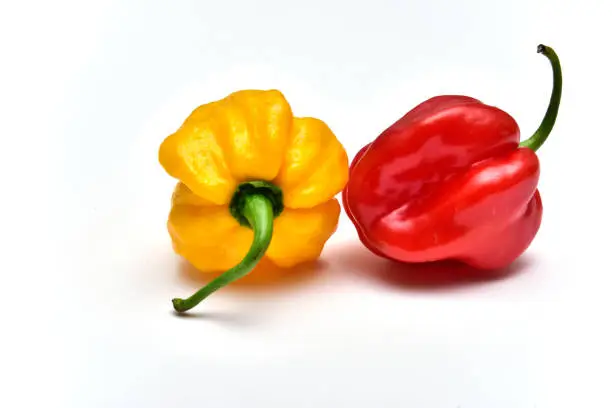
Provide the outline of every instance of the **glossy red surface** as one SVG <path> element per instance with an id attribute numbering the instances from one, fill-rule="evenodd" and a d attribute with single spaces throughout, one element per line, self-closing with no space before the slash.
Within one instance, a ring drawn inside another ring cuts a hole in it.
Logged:
<path id="1" fill-rule="evenodd" d="M 465 96 L 439 96 L 430 99 L 414 108 L 358 153 L 351 164 L 350 179 L 343 193 L 344 208 L 355 225 L 363 244 L 378 255 L 404 262 L 423 262 L 447 259 L 457 259 L 479 268 L 496 269 L 508 265 L 528 247 L 540 226 L 542 206 L 537 189 L 539 174 L 539 160 L 531 149 L 519 147 L 520 132 L 517 124 L 511 116 L 499 109 Z"/>

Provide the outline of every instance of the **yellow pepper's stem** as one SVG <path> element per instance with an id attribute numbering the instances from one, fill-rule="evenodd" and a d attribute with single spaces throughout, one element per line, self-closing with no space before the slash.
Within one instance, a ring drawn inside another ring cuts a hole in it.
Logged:
<path id="1" fill-rule="evenodd" d="M 176 298 L 172 300 L 175 311 L 184 312 L 194 307 L 211 294 L 217 290 L 246 275 L 254 268 L 264 255 L 272 239 L 273 227 L 273 221 L 275 214 L 273 201 L 265 194 L 254 193 L 243 195 L 239 209 L 240 215 L 246 219 L 254 232 L 253 242 L 248 252 L 242 261 L 237 265 L 216 278 L 203 287 L 190 297 L 185 299 Z"/>

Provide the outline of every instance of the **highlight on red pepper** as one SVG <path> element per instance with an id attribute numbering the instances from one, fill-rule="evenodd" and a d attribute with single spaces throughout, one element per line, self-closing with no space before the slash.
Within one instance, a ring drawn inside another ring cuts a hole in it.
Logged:
<path id="1" fill-rule="evenodd" d="M 537 51 L 547 57 L 552 66 L 553 87 L 547 111 L 537 131 L 521 143 L 518 124 L 507 112 L 467 96 L 452 95 L 436 96 L 418 105 L 384 131 L 373 141 L 361 149 L 351 163 L 349 180 L 342 193 L 343 205 L 365 246 L 377 255 L 405 263 L 420 263 L 443 260 L 457 260 L 480 269 L 497 269 L 506 267 L 522 254 L 530 245 L 541 225 L 543 206 L 537 186 L 540 174 L 540 165 L 536 152 L 547 139 L 557 118 L 562 90 L 562 74 L 558 57 L 553 49 L 539 44 Z"/>

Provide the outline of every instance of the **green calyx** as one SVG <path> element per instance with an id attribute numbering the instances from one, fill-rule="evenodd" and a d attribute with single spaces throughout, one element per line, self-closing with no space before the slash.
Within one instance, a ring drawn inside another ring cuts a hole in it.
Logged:
<path id="1" fill-rule="evenodd" d="M 283 197 L 282 189 L 271 183 L 266 181 L 250 181 L 239 184 L 230 202 L 229 209 L 233 217 L 243 226 L 252 227 L 248 220 L 244 214 L 244 208 L 248 197 L 255 195 L 260 195 L 268 199 L 272 206 L 273 216 L 276 217 L 284 210 Z"/>
<path id="2" fill-rule="evenodd" d="M 277 186 L 265 181 L 250 181 L 239 185 L 230 203 L 229 210 L 239 223 L 252 229 L 254 233 L 253 241 L 249 250 L 240 263 L 214 279 L 187 299 L 176 298 L 172 300 L 174 308 L 178 313 L 188 311 L 217 290 L 243 277 L 252 271 L 265 254 L 271 242 L 273 231 L 273 220 L 283 211 L 282 191 Z"/>
<path id="3" fill-rule="evenodd" d="M 558 113 L 560 105 L 562 90 L 562 74 L 560 62 L 558 57 L 554 50 L 550 47 L 540 44 L 537 49 L 538 53 L 542 54 L 548 58 L 551 64 L 553 72 L 553 87 L 548 107 L 544 117 L 535 133 L 528 139 L 520 143 L 520 147 L 526 147 L 536 151 L 542 146 L 553 129 Z"/>

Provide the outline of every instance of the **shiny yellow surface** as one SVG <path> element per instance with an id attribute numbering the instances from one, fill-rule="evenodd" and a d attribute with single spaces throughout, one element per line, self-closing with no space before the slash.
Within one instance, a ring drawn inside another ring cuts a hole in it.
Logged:
<path id="1" fill-rule="evenodd" d="M 205 271 L 220 271 L 228 269 L 239 263 L 250 247 L 253 234 L 252 230 L 239 224 L 229 212 L 229 203 L 237 185 L 243 181 L 262 180 L 268 181 L 283 189 L 285 210 L 274 221 L 274 230 L 272 240 L 265 257 L 279 266 L 288 267 L 317 258 L 326 242 L 336 229 L 340 213 L 340 206 L 334 196 L 341 191 L 348 179 L 348 157 L 343 147 L 326 124 L 318 119 L 294 117 L 290 107 L 282 94 L 275 90 L 265 91 L 247 90 L 233 93 L 224 99 L 203 105 L 194 110 L 177 131 L 165 139 L 159 150 L 159 161 L 168 173 L 179 180 L 173 195 L 168 227 L 175 251 L 199 269 Z"/>

